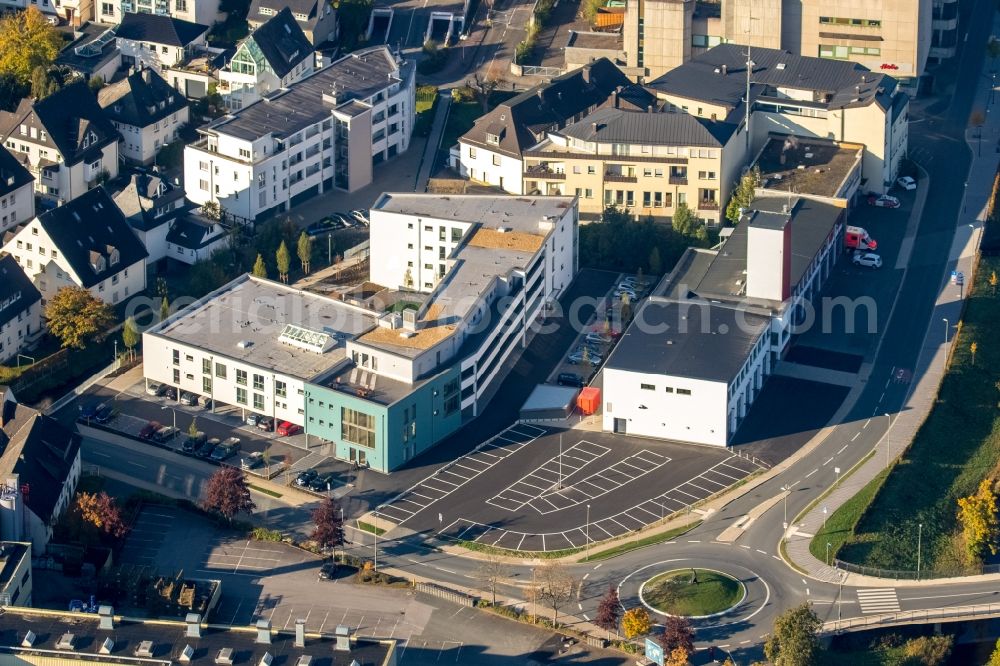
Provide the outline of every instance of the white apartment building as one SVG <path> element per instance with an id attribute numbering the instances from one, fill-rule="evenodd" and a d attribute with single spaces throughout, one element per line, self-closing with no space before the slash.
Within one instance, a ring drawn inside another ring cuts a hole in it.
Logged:
<path id="1" fill-rule="evenodd" d="M 113 199 L 133 230 L 148 252 L 147 265 L 154 265 L 165 260 L 170 250 L 167 243 L 167 235 L 176 220 L 183 215 L 185 206 L 183 189 L 172 185 L 155 174 L 141 173 L 132 175 L 128 184 L 120 191 L 113 194 Z"/>
<path id="2" fill-rule="evenodd" d="M 189 122 L 189 107 L 186 98 L 168 84 L 155 70 L 145 68 L 133 73 L 121 80 L 106 86 L 98 92 L 98 102 L 122 136 L 119 152 L 123 159 L 133 164 L 149 165 L 154 162 L 157 154 L 164 146 L 177 140 L 181 129 Z"/>
<path id="3" fill-rule="evenodd" d="M 128 13 L 150 14 L 168 16 L 189 22 L 209 26 L 225 18 L 219 10 L 219 3 L 215 0 L 94 0 L 96 19 L 99 23 L 114 25 L 120 24 Z"/>
<path id="4" fill-rule="evenodd" d="M 85 82 L 76 82 L 39 101 L 28 98 L 21 100 L 15 112 L 0 112 L 0 135 L 4 145 L 29 171 L 34 178 L 35 191 L 42 196 L 60 203 L 69 201 L 87 192 L 106 180 L 117 177 L 119 168 L 118 142 L 120 135 L 108 119 Z"/>
<path id="5" fill-rule="evenodd" d="M 714 251 L 690 249 L 639 307 L 632 321 L 603 368 L 603 429 L 609 431 L 726 447 L 787 348 L 794 328 L 806 320 L 807 303 L 814 302 L 842 252 L 845 208 L 805 198 L 781 196 L 759 196 L 721 247 Z"/>
<path id="6" fill-rule="evenodd" d="M 10 229 L 34 217 L 35 210 L 34 189 L 34 179 L 25 167 L 9 150 L 0 148 L 0 238 Z"/>
<path id="7" fill-rule="evenodd" d="M 41 295 L 11 255 L 0 256 L 0 363 L 6 363 L 31 346 L 37 341 L 43 331 L 42 318 Z"/>
<path id="8" fill-rule="evenodd" d="M 384 45 L 353 52 L 288 88 L 198 129 L 203 138 L 184 149 L 185 186 L 188 199 L 197 204 L 215 201 L 229 213 L 248 219 L 276 214 L 305 199 L 333 188 L 352 191 L 371 183 L 374 166 L 408 149 L 414 121 L 415 90 L 413 65 L 398 59 Z"/>
<path id="9" fill-rule="evenodd" d="M 218 90 L 229 110 L 238 110 L 257 101 L 271 92 L 286 88 L 312 74 L 314 70 L 313 47 L 292 15 L 291 11 L 286 7 L 257 29 L 240 43 L 226 67 L 219 71 L 219 81 Z"/>
<path id="10" fill-rule="evenodd" d="M 65 204 L 42 214 L 4 237 L 3 252 L 11 254 L 42 295 L 43 304 L 63 286 L 76 286 L 86 288 L 96 297 L 113 305 L 146 289 L 146 250 L 104 188 L 98 187 Z"/>

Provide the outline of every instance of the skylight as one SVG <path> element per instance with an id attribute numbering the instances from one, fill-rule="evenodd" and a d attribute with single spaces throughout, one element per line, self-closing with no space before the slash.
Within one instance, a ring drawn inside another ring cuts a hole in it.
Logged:
<path id="1" fill-rule="evenodd" d="M 329 334 L 310 330 L 296 325 L 288 324 L 285 327 L 279 337 L 279 341 L 300 348 L 317 353 L 322 353 L 329 347 L 332 338 Z"/>

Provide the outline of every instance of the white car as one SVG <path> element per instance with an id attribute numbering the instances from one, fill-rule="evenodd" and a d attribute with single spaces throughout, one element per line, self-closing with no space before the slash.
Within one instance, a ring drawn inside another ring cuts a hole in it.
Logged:
<path id="1" fill-rule="evenodd" d="M 880 255 L 868 252 L 856 252 L 852 258 L 853 265 L 875 269 L 881 268 L 882 262 Z"/>
<path id="2" fill-rule="evenodd" d="M 917 187 L 917 181 L 913 178 L 908 176 L 904 176 L 897 179 L 896 184 L 901 188 L 908 191 L 914 191 Z"/>
<path id="3" fill-rule="evenodd" d="M 891 208 L 897 208 L 901 206 L 898 198 L 884 194 L 876 196 L 873 195 L 869 197 L 869 204 L 876 207 Z"/>
<path id="4" fill-rule="evenodd" d="M 627 295 L 630 300 L 634 302 L 637 298 L 637 294 L 636 291 L 628 287 L 619 286 L 613 293 L 615 298 L 620 298 Z"/>

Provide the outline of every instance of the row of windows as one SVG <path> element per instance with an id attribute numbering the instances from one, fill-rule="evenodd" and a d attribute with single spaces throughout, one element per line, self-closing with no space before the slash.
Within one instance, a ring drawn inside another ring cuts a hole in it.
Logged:
<path id="1" fill-rule="evenodd" d="M 840 59 L 847 59 L 851 56 L 863 55 L 868 56 L 879 56 L 881 52 L 880 48 L 874 47 L 840 46 L 836 45 L 819 45 L 819 57 L 823 58 Z"/>
<path id="2" fill-rule="evenodd" d="M 845 18 L 841 17 L 837 17 L 819 16 L 819 23 L 826 25 L 836 25 L 858 27 L 867 27 L 876 28 L 881 27 L 881 20 L 877 19 Z"/>
<path id="3" fill-rule="evenodd" d="M 663 388 L 666 393 L 675 393 L 678 395 L 690 396 L 692 393 L 690 389 L 676 388 L 667 386 Z M 640 383 L 640 390 L 656 391 L 655 385 L 646 383 Z"/>

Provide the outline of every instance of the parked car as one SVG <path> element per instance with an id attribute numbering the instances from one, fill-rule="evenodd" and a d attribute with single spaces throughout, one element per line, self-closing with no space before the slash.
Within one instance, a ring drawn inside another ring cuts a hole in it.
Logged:
<path id="1" fill-rule="evenodd" d="M 611 340 L 608 338 L 597 332 L 592 331 L 586 335 L 585 340 L 586 343 L 601 345 L 609 343 Z"/>
<path id="2" fill-rule="evenodd" d="M 206 436 L 203 432 L 199 432 L 194 435 L 188 435 L 182 444 L 181 449 L 183 453 L 192 454 L 196 454 L 197 450 L 206 442 Z"/>
<path id="3" fill-rule="evenodd" d="M 311 481 L 318 476 L 318 472 L 314 469 L 307 469 L 298 474 L 295 479 L 295 484 L 300 487 L 307 487 Z"/>
<path id="4" fill-rule="evenodd" d="M 221 444 L 221 440 L 215 436 L 204 441 L 204 442 L 195 452 L 195 456 L 203 458 L 207 458 L 211 457 L 215 449 Z"/>
<path id="5" fill-rule="evenodd" d="M 632 301 L 637 300 L 638 296 L 636 291 L 628 288 L 624 288 L 624 289 L 620 287 L 615 289 L 613 293 L 614 297 L 619 299 L 623 296 L 627 296 Z"/>
<path id="6" fill-rule="evenodd" d="M 198 396 L 190 392 L 185 391 L 181 393 L 180 401 L 182 405 L 191 406 L 197 406 L 199 401 Z"/>
<path id="7" fill-rule="evenodd" d="M 331 220 L 329 217 L 313 223 L 308 226 L 305 231 L 307 236 L 314 237 L 321 236 L 337 230 L 342 226 L 339 222 Z"/>
<path id="8" fill-rule="evenodd" d="M 88 403 L 84 403 L 79 406 L 79 419 L 86 421 L 93 420 L 101 404 L 93 401 Z"/>
<path id="9" fill-rule="evenodd" d="M 575 351 L 567 357 L 568 364 L 577 365 L 586 363 L 590 365 L 599 365 L 603 359 L 598 355 L 587 353 L 586 357 L 582 351 Z"/>
<path id="10" fill-rule="evenodd" d="M 583 387 L 585 384 L 583 377 L 575 373 L 564 372 L 559 374 L 557 377 L 557 384 L 561 386 L 579 387 Z"/>
<path id="11" fill-rule="evenodd" d="M 852 258 L 852 263 L 857 266 L 868 267 L 874 269 L 882 268 L 882 261 L 880 255 L 868 252 L 855 252 Z"/>
<path id="12" fill-rule="evenodd" d="M 359 226 L 359 223 L 352 217 L 343 213 L 336 212 L 331 214 L 331 216 L 340 221 L 345 227 L 352 228 Z"/>
<path id="13" fill-rule="evenodd" d="M 917 181 L 913 178 L 909 176 L 904 176 L 897 179 L 896 184 L 901 188 L 905 190 L 910 191 L 916 190 L 917 186 Z"/>
<path id="14" fill-rule="evenodd" d="M 163 443 L 167 442 L 174 438 L 178 433 L 177 429 L 171 426 L 163 426 L 154 433 L 153 438 L 156 442 Z"/>
<path id="15" fill-rule="evenodd" d="M 892 208 L 897 208 L 901 205 L 899 201 L 896 197 L 889 195 L 879 195 L 871 194 L 868 198 L 868 204 L 875 207 Z"/>
<path id="16" fill-rule="evenodd" d="M 164 391 L 163 395 L 167 398 L 171 400 L 177 400 L 177 390 L 173 387 L 168 387 Z"/>
<path id="17" fill-rule="evenodd" d="M 245 419 L 245 424 L 251 426 L 257 426 L 261 415 L 254 413 L 248 413 Z"/>
<path id="18" fill-rule="evenodd" d="M 241 468 L 245 470 L 252 470 L 262 465 L 264 461 L 262 452 L 256 451 L 241 459 Z"/>
<path id="19" fill-rule="evenodd" d="M 370 220 L 368 212 L 360 209 L 350 210 L 349 214 L 363 225 L 367 226 L 370 224 Z"/>
<path id="20" fill-rule="evenodd" d="M 592 343 L 585 342 L 578 345 L 574 348 L 573 353 L 581 352 L 581 353 L 585 350 L 592 355 L 601 356 L 604 354 L 600 346 Z"/>
<path id="21" fill-rule="evenodd" d="M 286 421 L 281 421 L 277 427 L 277 435 L 282 437 L 295 435 L 302 431 L 302 426 Z"/>
<path id="22" fill-rule="evenodd" d="M 324 476 L 318 476 L 314 478 L 309 482 L 308 487 L 315 492 L 325 492 L 332 488 L 334 478 L 333 475 L 328 475 Z"/>
<path id="23" fill-rule="evenodd" d="M 104 404 L 98 408 L 93 418 L 94 421 L 101 424 L 106 424 L 113 420 L 115 416 L 117 416 L 118 412 L 111 404 Z"/>
<path id="24" fill-rule="evenodd" d="M 236 454 L 240 448 L 240 439 L 235 437 L 228 438 L 220 444 L 216 446 L 210 457 L 213 460 L 220 461 L 220 462 L 229 458 Z"/>
<path id="25" fill-rule="evenodd" d="M 337 564 L 334 562 L 326 562 L 321 567 L 319 574 L 319 580 L 333 580 L 334 577 L 337 570 Z"/>
<path id="26" fill-rule="evenodd" d="M 140 439 L 147 440 L 151 438 L 162 426 L 158 421 L 150 421 L 140 429 L 138 435 Z"/>
<path id="27" fill-rule="evenodd" d="M 263 416 L 258 418 L 256 426 L 260 430 L 267 432 L 272 432 L 274 429 L 275 419 L 271 417 Z"/>
<path id="28" fill-rule="evenodd" d="M 202 405 L 203 409 L 207 411 L 213 409 L 214 400 L 210 398 L 202 398 Z"/>
<path id="29" fill-rule="evenodd" d="M 146 394 L 152 396 L 157 397 L 161 396 L 165 393 L 166 387 L 160 383 L 154 382 L 150 382 L 145 389 Z"/>

